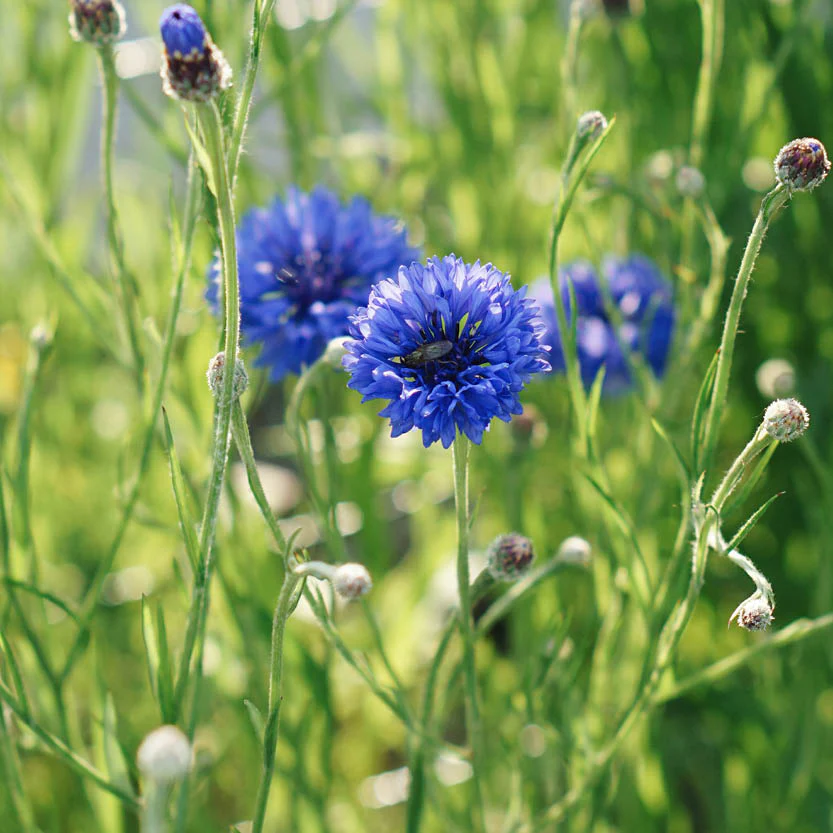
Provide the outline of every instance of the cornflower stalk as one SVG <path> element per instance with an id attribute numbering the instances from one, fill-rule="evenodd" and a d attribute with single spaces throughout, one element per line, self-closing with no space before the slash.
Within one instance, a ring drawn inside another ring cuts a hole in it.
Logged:
<path id="1" fill-rule="evenodd" d="M 135 282 L 127 269 L 124 254 L 124 244 L 119 224 L 118 212 L 114 195 L 113 172 L 116 121 L 118 105 L 118 93 L 119 83 L 114 61 L 113 45 L 105 44 L 97 47 L 103 91 L 103 101 L 101 155 L 105 197 L 108 241 L 126 328 L 133 359 L 133 366 L 137 388 L 140 398 L 144 395 L 144 359 L 140 345 Z"/>

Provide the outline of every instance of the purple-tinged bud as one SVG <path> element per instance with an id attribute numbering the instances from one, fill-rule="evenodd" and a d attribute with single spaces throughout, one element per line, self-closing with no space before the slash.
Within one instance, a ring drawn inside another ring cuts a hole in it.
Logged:
<path id="1" fill-rule="evenodd" d="M 808 191 L 814 189 L 823 182 L 831 168 L 824 145 L 815 138 L 800 138 L 792 141 L 780 149 L 773 164 L 777 181 L 791 191 Z"/>
<path id="2" fill-rule="evenodd" d="M 801 403 L 793 398 L 775 400 L 767 408 L 764 415 L 763 427 L 770 436 L 782 442 L 789 442 L 803 435 L 809 426 L 810 418 L 806 409 Z"/>
<path id="3" fill-rule="evenodd" d="M 576 130 L 576 135 L 579 141 L 584 142 L 594 141 L 608 126 L 608 121 L 604 114 L 599 111 L 587 111 L 578 118 Z"/>
<path id="4" fill-rule="evenodd" d="M 774 605 L 771 600 L 759 594 L 755 594 L 741 603 L 729 619 L 729 625 L 735 619 L 740 627 L 750 631 L 762 631 L 767 629 L 773 620 Z"/>
<path id="5" fill-rule="evenodd" d="M 160 19 L 160 29 L 164 47 L 163 61 L 161 73 L 165 93 L 174 98 L 186 101 L 206 102 L 231 85 L 231 70 L 221 51 L 217 48 L 196 11 L 187 4 L 177 4 L 166 9 Z"/>
<path id="6" fill-rule="evenodd" d="M 191 768 L 192 750 L 188 739 L 180 729 L 172 725 L 164 725 L 152 731 L 144 738 L 137 752 L 137 762 L 139 770 L 146 779 L 162 784 L 169 784 L 183 779 Z"/>
<path id="7" fill-rule="evenodd" d="M 126 30 L 125 12 L 118 0 L 71 0 L 69 17 L 70 33 L 74 40 L 88 42 L 99 46 L 115 42 L 123 36 Z"/>
<path id="8" fill-rule="evenodd" d="M 224 383 L 225 353 L 221 351 L 210 360 L 209 366 L 206 374 L 209 387 L 217 400 L 223 396 Z M 233 400 L 237 400 L 246 390 L 248 386 L 248 376 L 242 359 L 238 357 L 236 361 L 234 375 L 232 394 Z"/>
<path id="9" fill-rule="evenodd" d="M 372 589 L 372 580 L 368 571 L 363 565 L 355 563 L 347 563 L 336 566 L 331 579 L 334 590 L 346 600 L 355 600 L 367 594 Z"/>
<path id="10" fill-rule="evenodd" d="M 528 570 L 534 558 L 534 553 L 532 543 L 528 538 L 517 533 L 510 533 L 498 537 L 490 544 L 487 554 L 487 570 L 496 581 L 512 582 L 522 577 Z"/>
<path id="11" fill-rule="evenodd" d="M 694 166 L 681 166 L 677 173 L 676 180 L 676 186 L 679 193 L 684 197 L 694 199 L 698 199 L 703 193 L 705 189 L 705 178 L 701 171 Z"/>

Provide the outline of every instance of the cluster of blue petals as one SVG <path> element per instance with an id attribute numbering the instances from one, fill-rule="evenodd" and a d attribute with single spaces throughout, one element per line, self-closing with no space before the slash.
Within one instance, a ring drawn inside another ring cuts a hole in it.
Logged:
<path id="1" fill-rule="evenodd" d="M 393 437 L 420 428 L 426 448 L 438 440 L 448 449 L 458 430 L 478 445 L 494 416 L 506 421 L 522 411 L 518 395 L 533 374 L 549 370 L 544 326 L 537 303 L 526 297 L 526 287 L 514 291 L 509 276 L 489 264 L 468 264 L 452 255 L 400 268 L 397 277 L 382 281 L 372 289 L 367 306 L 350 318 L 350 336 L 342 364 L 351 375 L 347 386 L 363 394 L 363 401 L 380 398 L 389 402 L 379 414 L 390 419 Z"/>
<path id="2" fill-rule="evenodd" d="M 205 27 L 197 12 L 189 5 L 180 3 L 169 7 L 164 10 L 160 19 L 160 30 L 164 45 L 169 55 L 179 57 L 185 57 L 191 55 L 195 51 L 201 56 L 204 52 L 209 41 Z"/>
<path id="3" fill-rule="evenodd" d="M 675 318 L 671 287 L 654 262 L 640 254 L 625 258 L 607 257 L 603 263 L 600 278 L 593 266 L 580 260 L 559 270 L 559 284 L 568 320 L 572 319 L 568 279 L 573 285 L 578 313 L 577 328 L 577 353 L 583 382 L 588 387 L 593 383 L 601 367 L 605 366 L 604 392 L 615 393 L 626 390 L 632 382 L 627 353 L 639 353 L 655 375 L 660 378 L 665 370 L 674 330 Z M 565 368 L 556 309 L 549 280 L 541 279 L 532 286 L 531 295 L 540 303 L 546 327 L 546 341 L 551 347 L 550 359 L 553 371 L 562 372 Z M 606 291 L 617 312 L 618 330 L 611 320 L 605 301 Z"/>
<path id="4" fill-rule="evenodd" d="M 419 251 L 408 246 L 405 228 L 392 217 L 375 215 L 366 199 L 356 197 L 343 206 L 335 194 L 319 186 L 308 194 L 291 187 L 285 199 L 278 197 L 268 207 L 249 210 L 238 225 L 237 236 L 242 334 L 247 344 L 260 344 L 261 350 L 255 365 L 267 367 L 274 382 L 291 373 L 299 373 L 320 358 L 330 340 L 347 334 L 349 316 L 368 301 L 371 286 L 383 278 L 395 275 L 399 266 L 419 258 Z M 222 274 L 219 259 L 210 268 L 208 299 L 217 312 Z"/>

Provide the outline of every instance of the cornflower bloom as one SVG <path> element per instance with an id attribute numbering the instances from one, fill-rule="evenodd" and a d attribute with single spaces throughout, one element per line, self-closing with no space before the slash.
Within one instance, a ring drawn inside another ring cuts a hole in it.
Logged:
<path id="1" fill-rule="evenodd" d="M 509 276 L 489 264 L 469 264 L 451 255 L 400 268 L 397 277 L 382 281 L 372 288 L 368 304 L 352 316 L 343 364 L 350 374 L 349 387 L 363 394 L 363 402 L 376 398 L 390 401 L 379 414 L 390 419 L 393 437 L 420 428 L 425 447 L 439 440 L 446 449 L 452 444 L 458 430 L 478 445 L 494 416 L 506 421 L 522 411 L 518 395 L 533 374 L 549 370 L 543 325 L 537 304 L 526 296 L 526 288 L 514 291 Z"/>
<path id="2" fill-rule="evenodd" d="M 268 367 L 272 382 L 301 371 L 322 356 L 331 339 L 347 335 L 349 315 L 366 302 L 372 285 L 418 257 L 419 251 L 407 245 L 405 228 L 392 217 L 375 215 L 366 199 L 355 197 L 346 205 L 342 205 L 335 194 L 319 185 L 309 194 L 290 187 L 285 200 L 277 196 L 269 207 L 252 209 L 244 215 L 237 229 L 237 239 L 241 308 L 241 333 L 248 344 L 260 344 L 260 354 L 254 366 Z M 218 258 L 210 268 L 207 298 L 216 311 L 219 304 L 221 270 Z"/>
<path id="3" fill-rule="evenodd" d="M 629 388 L 632 381 L 627 357 L 623 350 L 641 354 L 655 375 L 660 378 L 664 372 L 673 335 L 675 319 L 671 288 L 654 263 L 644 256 L 633 255 L 626 258 L 609 257 L 604 261 L 601 280 L 590 263 L 579 261 L 560 269 L 559 282 L 568 322 L 572 318 L 568 280 L 572 282 L 578 312 L 576 345 L 582 380 L 589 388 L 601 368 L 605 367 L 604 392 L 617 393 Z M 560 330 L 549 279 L 543 278 L 533 285 L 531 295 L 540 303 L 546 328 L 545 340 L 551 347 L 550 361 L 554 372 L 564 372 L 565 365 L 560 338 Z M 605 288 L 617 313 L 618 321 L 612 320 L 605 305 Z"/>

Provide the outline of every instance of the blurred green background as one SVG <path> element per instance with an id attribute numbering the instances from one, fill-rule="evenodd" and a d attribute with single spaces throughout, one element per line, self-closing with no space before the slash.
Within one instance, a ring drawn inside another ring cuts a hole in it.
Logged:
<path id="1" fill-rule="evenodd" d="M 678 288 L 680 347 L 710 272 L 709 248 L 674 186 L 676 173 L 688 156 L 701 51 L 700 11 L 696 1 L 650 0 L 617 17 L 588 2 L 577 53 L 572 106 L 563 84 L 569 8 L 552 0 L 280 0 L 267 37 L 237 192 L 237 215 L 295 184 L 368 195 L 377 211 L 401 216 L 424 252 L 493 261 L 521 286 L 546 272 L 550 218 L 561 164 L 579 112 L 597 108 L 618 120 L 569 216 L 560 260 L 640 251 L 654 258 Z M 123 350 L 124 341 L 103 293 L 107 259 L 99 171 L 100 91 L 93 50 L 69 40 L 63 2 L 0 0 L 0 292 L 0 428 L 13 542 L 11 571 L 72 604 L 80 599 L 112 537 L 136 464 L 143 413 L 130 377 L 101 347 L 101 340 Z M 482 550 L 496 534 L 516 528 L 532 537 L 543 560 L 569 535 L 582 535 L 594 546 L 593 570 L 565 573 L 543 585 L 478 647 L 490 757 L 489 794 L 496 811 L 518 800 L 534 812 L 558 799 L 610 731 L 637 680 L 642 641 L 625 592 L 610 575 L 620 544 L 600 521 L 603 510 L 577 469 L 566 382 L 552 377 L 526 390 L 538 417 L 530 440 L 499 422 L 473 454 L 474 546 Z M 827 631 L 802 643 L 759 654 L 726 678 L 660 706 L 638 727 L 593 796 L 558 829 L 595 831 L 777 831 L 809 833 L 833 829 L 833 654 Z M 777 595 L 776 628 L 830 611 L 833 594 L 830 362 L 833 357 L 832 186 L 797 197 L 772 227 L 756 269 L 743 319 L 719 456 L 725 468 L 752 435 L 769 400 L 756 386 L 756 371 L 766 359 L 785 358 L 796 368 L 795 392 L 813 416 L 808 440 L 780 449 L 750 502 L 726 520 L 738 526 L 770 493 L 785 491 L 742 547 L 770 579 Z M 330 484 L 349 551 L 374 575 L 373 605 L 395 666 L 415 703 L 453 595 L 454 526 L 450 455 L 408 436 L 391 442 L 387 428 L 334 373 L 326 395 L 331 422 L 313 424 L 320 450 L 331 427 L 340 462 Z M 727 294 L 763 192 L 773 185 L 771 158 L 792 137 L 833 138 L 833 8 L 827 0 L 742 0 L 726 4 L 722 59 L 700 165 L 718 222 L 729 239 Z M 312 620 L 301 611 L 290 623 L 279 772 L 269 829 L 276 831 L 404 831 L 402 792 L 376 776 L 407 765 L 405 730 L 335 655 Z M 221 522 L 198 759 L 200 770 L 190 830 L 225 830 L 251 813 L 260 757 L 243 701 L 263 702 L 270 622 L 282 570 L 236 465 Z M 187 598 L 175 567 L 185 559 L 161 438 L 136 513 L 98 610 L 91 648 L 70 681 L 71 730 L 87 757 L 102 760 L 96 739 L 109 695 L 118 716 L 118 737 L 128 758 L 158 719 L 143 656 L 140 597 L 163 602 L 172 646 L 180 646 Z M 129 29 L 117 61 L 122 77 L 115 188 L 131 270 L 138 278 L 148 372 L 154 378 L 172 281 L 171 206 L 181 203 L 187 140 L 179 107 L 161 93 L 156 24 L 164 2 L 126 2 Z M 638 396 L 603 400 L 600 436 L 613 491 L 632 516 L 651 568 L 658 573 L 673 543 L 681 503 L 673 457 L 653 432 Z M 209 472 L 211 406 L 203 369 L 218 344 L 218 328 L 201 296 L 216 239 L 210 222 L 200 223 L 165 403 L 196 507 Z M 17 728 L 26 787 L 43 831 L 137 830 L 136 820 L 109 798 L 79 790 L 77 777 Z M 313 554 L 326 558 L 282 421 L 292 382 L 272 388 L 256 376 L 246 403 L 256 450 L 288 530 L 300 525 Z M 727 616 L 752 589 L 738 569 L 714 559 L 674 671 L 679 678 L 766 637 L 726 628 Z M 717 321 L 698 355 L 676 353 L 666 380 L 648 399 L 672 437 L 685 447 L 694 399 L 720 335 Z M 194 4 L 240 78 L 248 44 L 250 4 L 204 0 Z M 467 792 L 449 767 L 432 777 L 425 831 L 462 830 Z M 17 622 L 3 600 L 3 629 L 18 654 L 39 718 L 55 730 L 51 701 Z M 72 621 L 55 606 L 28 600 L 51 651 L 61 657 L 74 636 Z M 385 675 L 357 606 L 338 614 L 346 640 Z M 442 727 L 450 742 L 463 743 L 461 688 L 448 668 Z M 29 334 L 42 321 L 55 328 L 54 342 L 33 381 Z M 9 486 L 30 451 L 31 545 L 25 537 L 28 513 Z M 96 334 L 68 299 L 62 280 L 101 313 Z"/>

